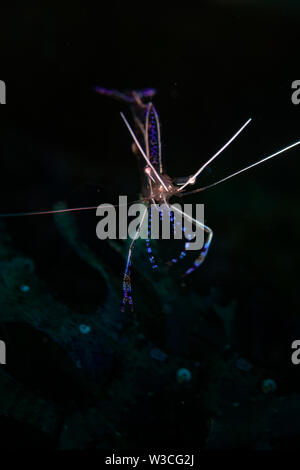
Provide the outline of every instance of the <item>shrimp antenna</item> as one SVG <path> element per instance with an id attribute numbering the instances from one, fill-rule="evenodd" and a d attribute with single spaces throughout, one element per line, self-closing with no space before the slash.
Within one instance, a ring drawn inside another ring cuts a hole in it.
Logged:
<path id="1" fill-rule="evenodd" d="M 296 142 L 260 160 L 224 178 L 216 182 L 204 187 L 188 192 L 187 192 L 183 194 L 187 195 L 203 191 L 219 184 L 234 177 L 235 176 L 252 168 L 274 157 L 295 147 L 300 144 L 300 140 Z"/>
<path id="2" fill-rule="evenodd" d="M 246 122 L 230 139 L 224 146 L 220 149 L 202 166 L 200 168 L 194 175 L 189 178 L 187 182 L 183 184 L 179 190 L 180 191 L 181 191 L 189 184 L 193 184 L 198 176 L 204 169 L 205 168 L 228 146 L 229 146 L 232 141 L 238 136 L 247 125 L 251 122 L 252 118 L 249 118 Z"/>
<path id="3" fill-rule="evenodd" d="M 169 191 L 161 178 L 151 163 L 149 159 L 145 153 L 133 131 L 130 125 L 122 112 L 120 114 L 126 125 L 130 133 L 133 138 L 143 157 L 146 161 L 148 165 L 153 171 L 157 178 L 163 186 L 167 192 Z"/>
<path id="4" fill-rule="evenodd" d="M 93 210 L 98 208 L 100 206 L 87 206 L 89 207 L 84 207 L 70 208 L 54 210 L 40 211 L 23 212 L 17 213 L 6 213 L 0 214 L 0 218 L 11 217 L 29 216 L 34 215 L 46 215 L 60 213 L 71 212 L 80 211 Z M 102 208 L 126 206 L 128 204 L 119 204 L 115 205 L 101 205 Z M 133 201 L 132 204 L 136 202 L 142 202 L 139 200 L 135 201 Z"/>

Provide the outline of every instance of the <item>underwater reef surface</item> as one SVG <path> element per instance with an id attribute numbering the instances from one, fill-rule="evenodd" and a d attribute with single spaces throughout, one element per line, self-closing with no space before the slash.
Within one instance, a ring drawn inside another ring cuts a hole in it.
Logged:
<path id="1" fill-rule="evenodd" d="M 84 242 L 72 214 L 57 214 L 54 218 L 58 237 L 78 261 L 86 265 L 92 279 L 98 279 L 101 297 L 88 305 L 88 311 L 75 302 L 66 278 L 64 296 L 57 292 L 57 287 L 39 277 L 33 260 L 15 249 L 5 223 L 1 221 L 0 254 L 0 332 L 7 345 L 8 364 L 0 369 L 0 425 L 3 447 L 79 449 L 96 448 L 141 449 L 145 447 L 228 449 L 237 448 L 282 448 L 292 439 L 298 440 L 300 429 L 294 418 L 300 407 L 299 393 L 288 389 L 282 372 L 266 362 L 259 350 L 252 352 L 252 358 L 245 358 L 236 346 L 235 331 L 241 329 L 237 316 L 241 310 L 237 299 L 225 300 L 219 288 L 211 288 L 201 297 L 192 286 L 181 285 L 179 278 L 165 265 L 158 274 L 147 268 L 144 241 L 138 240 L 134 266 L 136 311 L 120 313 L 120 277 L 107 262 L 113 255 L 100 257 Z M 110 240 L 106 249 L 125 261 L 126 247 Z M 60 203 L 55 208 L 64 208 L 66 204 Z"/>

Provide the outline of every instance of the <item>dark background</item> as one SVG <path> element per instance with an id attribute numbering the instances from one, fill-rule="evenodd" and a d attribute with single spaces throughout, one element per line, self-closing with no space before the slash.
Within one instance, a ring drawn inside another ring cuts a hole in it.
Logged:
<path id="1" fill-rule="evenodd" d="M 163 155 L 167 173 L 172 177 L 192 174 L 208 158 L 251 116 L 253 121 L 237 140 L 206 171 L 199 184 L 209 184 L 299 139 L 300 106 L 291 103 L 291 83 L 299 78 L 298 42 L 300 9 L 297 2 L 239 2 L 223 1 L 203 2 L 197 7 L 170 6 L 167 10 L 153 4 L 111 3 L 108 11 L 101 2 L 89 10 L 83 3 L 66 2 L 3 8 L 1 31 L 1 76 L 7 86 L 7 105 L 1 107 L 0 118 L 0 211 L 4 213 L 51 209 L 56 202 L 65 201 L 71 207 L 115 201 L 119 194 L 127 194 L 130 201 L 139 198 L 139 180 L 136 162 L 130 151 L 130 138 L 119 115 L 121 109 L 131 116 L 125 106 L 94 93 L 94 85 L 123 90 L 156 87 L 157 93 L 154 102 L 162 123 Z M 169 325 L 163 320 L 157 324 L 159 307 L 151 305 L 151 284 L 137 301 L 135 314 L 146 342 L 165 351 L 179 366 L 202 363 L 210 356 L 209 371 L 216 365 L 217 386 L 206 369 L 193 373 L 198 378 L 182 390 L 171 373 L 172 390 L 156 381 L 158 398 L 149 406 L 140 398 L 149 392 L 143 381 L 135 386 L 142 392 L 129 407 L 128 416 L 141 413 L 141 423 L 123 418 L 121 439 L 115 430 L 101 435 L 96 419 L 95 436 L 86 441 L 70 437 L 70 448 L 93 447 L 145 448 L 155 446 L 233 448 L 295 448 L 299 444 L 300 434 L 294 416 L 298 409 L 300 388 L 298 367 L 291 364 L 291 342 L 300 338 L 299 301 L 299 191 L 298 186 L 300 149 L 296 149 L 231 180 L 185 201 L 204 203 L 206 223 L 214 230 L 214 239 L 205 264 L 187 280 L 187 291 L 210 301 L 209 326 L 199 326 L 199 336 L 191 340 L 189 334 L 198 326 L 200 313 L 194 307 L 190 315 L 188 301 L 176 311 L 175 317 L 187 332 L 182 341 L 167 342 Z M 51 216 L 4 219 L 3 231 L 11 237 L 12 252 L 4 254 L 6 261 L 21 253 L 34 261 L 37 276 L 44 284 L 44 290 L 70 308 L 86 323 L 105 299 L 107 286 L 65 243 Z M 40 349 L 33 332 L 28 333 L 22 321 L 15 329 L 5 320 L 0 335 L 8 344 L 7 374 L 59 407 L 71 400 L 68 418 L 80 409 L 83 416 L 90 408 L 88 392 L 79 398 L 73 394 L 70 378 L 68 394 L 46 395 L 51 383 L 67 380 L 56 374 L 52 352 L 44 365 L 34 365 Z M 1 418 L 1 431 L 10 447 L 18 447 L 15 436 L 18 431 L 24 447 L 46 446 L 63 447 L 61 436 L 65 418 L 61 412 L 58 428 L 42 442 L 36 438 L 34 426 L 12 416 Z M 85 243 L 112 267 L 113 277 L 121 284 L 124 261 L 95 238 L 95 215 L 81 213 L 75 219 Z M 264 394 L 260 383 L 271 377 L 278 385 L 274 394 Z M 243 357 L 254 366 L 249 373 L 236 368 L 237 357 Z M 116 368 L 108 371 L 113 383 L 119 376 L 118 349 L 115 345 Z M 236 305 L 232 322 L 224 320 L 232 302 Z M 154 314 L 143 324 L 143 314 L 147 304 Z M 218 397 L 209 406 L 202 396 L 204 392 Z M 115 429 L 116 416 L 111 410 L 109 429 Z M 187 397 L 188 410 L 181 411 L 182 394 Z M 255 424 L 250 417 L 250 401 L 255 408 Z M 269 408 L 277 409 L 280 418 L 270 417 Z M 29 351 L 27 362 L 22 362 L 24 347 Z M 128 367 L 134 367 L 134 355 L 128 358 Z M 168 303 L 168 294 L 161 294 L 162 303 Z M 28 334 L 25 346 L 17 343 Z M 239 430 L 228 439 L 228 430 Z M 114 411 L 114 400 L 106 398 Z M 109 380 L 104 388 L 109 397 Z M 133 317 L 125 313 L 129 325 Z M 8 306 L 2 308 L 15 309 L 12 301 Z M 257 431 L 256 422 L 264 423 Z M 23 301 L 16 297 L 19 308 Z"/>

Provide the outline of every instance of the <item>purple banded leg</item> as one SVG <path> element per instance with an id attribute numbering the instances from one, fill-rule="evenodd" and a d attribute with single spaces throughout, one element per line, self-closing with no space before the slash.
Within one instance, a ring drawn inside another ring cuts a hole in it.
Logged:
<path id="1" fill-rule="evenodd" d="M 207 234 L 206 240 L 203 247 L 200 251 L 199 255 L 195 260 L 192 267 L 191 267 L 185 272 L 183 276 L 186 276 L 190 274 L 198 268 L 204 261 L 211 243 L 213 235 L 213 231 L 208 227 L 205 225 L 203 226 L 206 236 Z M 187 248 L 187 244 L 186 242 L 186 246 Z"/>
<path id="2" fill-rule="evenodd" d="M 175 264 L 186 256 L 186 249 L 182 250 L 178 256 L 173 258 L 169 261 L 166 263 L 170 265 Z M 171 221 L 174 233 L 175 235 L 176 229 L 174 217 L 174 212 L 172 211 L 169 212 L 170 216 L 170 221 Z M 181 229 L 184 234 L 185 228 L 186 227 L 182 226 Z"/>
<path id="3" fill-rule="evenodd" d="M 135 241 L 136 241 L 142 228 L 143 222 L 148 211 L 148 208 L 146 208 L 142 216 L 142 218 L 138 228 L 132 241 L 129 248 L 127 260 L 123 278 L 123 298 L 121 308 L 124 312 L 126 304 L 128 304 L 133 312 L 133 305 L 131 283 L 131 265 L 132 253 Z"/>
<path id="4" fill-rule="evenodd" d="M 199 256 L 194 260 L 193 266 L 186 271 L 183 276 L 186 276 L 190 274 L 194 271 L 203 263 L 205 259 L 212 240 L 213 234 L 213 233 L 212 229 L 198 221 L 197 219 L 193 218 L 179 209 L 173 206 L 169 207 L 169 209 L 172 209 L 189 219 L 195 224 L 199 226 L 203 229 L 206 236 L 206 239 L 203 247 L 201 248 Z M 188 241 L 185 245 L 185 249 L 187 249 L 189 244 L 189 242 Z"/>
<path id="5" fill-rule="evenodd" d="M 133 302 L 131 292 L 131 287 L 130 270 L 130 266 L 126 274 L 124 274 L 123 283 L 123 297 L 121 309 L 123 311 L 125 311 L 125 307 L 127 303 L 130 305 L 131 311 L 133 311 Z"/>
<path id="6" fill-rule="evenodd" d="M 158 268 L 158 266 L 154 256 L 153 255 L 153 254 L 150 242 L 151 234 L 151 225 L 152 217 L 151 210 L 149 211 L 148 228 L 148 238 L 146 239 L 147 253 L 148 251 L 149 260 L 151 264 L 153 270 L 159 269 Z"/>

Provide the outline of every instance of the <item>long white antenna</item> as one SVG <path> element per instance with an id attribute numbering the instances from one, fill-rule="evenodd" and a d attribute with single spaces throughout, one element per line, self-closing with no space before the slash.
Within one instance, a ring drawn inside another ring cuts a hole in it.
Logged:
<path id="1" fill-rule="evenodd" d="M 216 182 L 204 187 L 195 190 L 190 192 L 184 194 L 191 194 L 195 192 L 199 192 L 207 189 L 217 185 L 231 178 L 260 164 L 278 155 L 295 147 L 300 144 L 300 140 L 296 142 L 260 160 L 255 163 L 248 166 L 224 178 Z"/>
<path id="2" fill-rule="evenodd" d="M 250 122 L 252 119 L 251 117 L 231 138 L 227 143 L 210 158 L 194 175 L 190 177 L 188 181 L 178 190 L 181 191 L 189 184 L 193 184 L 198 176 L 204 169 L 207 166 L 228 146 L 242 131 Z"/>
<path id="3" fill-rule="evenodd" d="M 168 190 L 162 179 L 161 179 L 159 175 L 151 163 L 149 159 L 146 155 L 144 151 L 134 133 L 130 125 L 122 112 L 121 111 L 121 116 L 125 123 L 128 129 L 134 140 L 142 155 L 146 161 L 148 165 L 149 166 L 150 166 L 157 178 L 163 186 L 168 193 Z"/>

